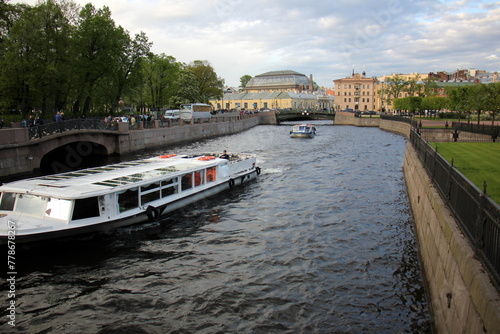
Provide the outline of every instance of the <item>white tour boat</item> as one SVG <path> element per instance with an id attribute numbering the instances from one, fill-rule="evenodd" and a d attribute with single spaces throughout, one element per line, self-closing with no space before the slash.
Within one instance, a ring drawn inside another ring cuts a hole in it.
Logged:
<path id="1" fill-rule="evenodd" d="M 314 125 L 308 124 L 298 124 L 293 126 L 290 132 L 290 137 L 295 138 L 312 138 L 314 137 L 316 132 L 316 127 L 315 129 Z"/>
<path id="2" fill-rule="evenodd" d="M 172 154 L 147 159 L 120 163 L 99 167 L 17 181 L 0 186 L 0 244 L 6 244 L 10 239 L 17 243 L 64 237 L 91 232 L 102 231 L 146 221 L 157 221 L 162 215 L 256 178 L 260 173 L 260 168 L 256 166 L 256 156 L 251 154 L 231 154 L 228 159 L 219 158 L 214 153 L 197 156 L 176 155 Z"/>

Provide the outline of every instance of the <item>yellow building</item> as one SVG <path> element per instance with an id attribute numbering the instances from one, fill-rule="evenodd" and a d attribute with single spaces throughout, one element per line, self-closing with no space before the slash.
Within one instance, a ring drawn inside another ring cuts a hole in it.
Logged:
<path id="1" fill-rule="evenodd" d="M 363 74 L 355 73 L 350 77 L 334 80 L 335 86 L 335 110 L 371 111 L 377 111 L 377 85 L 378 81 L 377 78 L 367 78 L 363 71 Z"/>
<path id="2" fill-rule="evenodd" d="M 242 92 L 244 93 L 225 93 L 222 100 L 214 100 L 210 102 L 216 110 L 226 109 L 227 110 L 241 110 L 284 109 L 325 109 L 333 108 L 333 97 L 322 95 L 317 95 L 309 93 L 279 92 L 270 92 L 248 93 Z"/>
<path id="3" fill-rule="evenodd" d="M 221 100 L 212 100 L 210 102 L 216 110 L 240 110 L 287 109 L 333 109 L 334 98 L 316 90 L 313 83 L 312 74 L 309 78 L 304 75 L 294 71 L 273 71 L 261 74 L 254 77 L 249 81 L 243 92 L 237 93 L 230 93 L 226 92 Z"/>

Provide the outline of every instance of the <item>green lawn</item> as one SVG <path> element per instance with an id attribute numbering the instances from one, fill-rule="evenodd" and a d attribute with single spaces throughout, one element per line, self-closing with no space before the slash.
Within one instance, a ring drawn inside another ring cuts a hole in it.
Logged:
<path id="1" fill-rule="evenodd" d="M 496 203 L 500 203 L 500 143 L 467 143 L 445 142 L 431 143 L 434 148 L 437 146 L 439 154 L 451 163 L 452 158 L 455 167 L 480 189 L 483 190 L 484 181 L 486 181 L 487 187 L 487 194 L 491 196 Z"/>

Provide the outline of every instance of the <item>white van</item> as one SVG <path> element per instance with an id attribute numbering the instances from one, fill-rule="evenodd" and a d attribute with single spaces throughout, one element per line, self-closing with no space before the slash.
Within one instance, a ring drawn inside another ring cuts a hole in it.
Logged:
<path id="1" fill-rule="evenodd" d="M 188 104 L 182 104 L 180 107 L 180 118 L 185 121 L 189 121 L 192 119 L 196 120 L 201 118 L 206 119 L 211 117 L 213 108 L 210 104 L 196 103 L 190 103 Z"/>
<path id="2" fill-rule="evenodd" d="M 178 120 L 180 117 L 180 110 L 178 109 L 175 109 L 171 110 L 166 110 L 164 114 L 165 119 Z"/>

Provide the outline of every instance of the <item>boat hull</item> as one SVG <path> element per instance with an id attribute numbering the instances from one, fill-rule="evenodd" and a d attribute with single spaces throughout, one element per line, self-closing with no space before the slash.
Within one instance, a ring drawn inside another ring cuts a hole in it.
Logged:
<path id="1" fill-rule="evenodd" d="M 30 233 L 25 231 L 20 234 L 8 234 L 0 236 L 0 245 L 6 245 L 9 240 L 13 241 L 17 244 L 30 243 L 55 239 L 64 239 L 91 233 L 102 232 L 109 232 L 117 228 L 148 222 L 154 222 L 159 220 L 167 214 L 201 200 L 215 195 L 232 188 L 254 180 L 260 172 L 260 168 L 255 168 L 251 170 L 237 175 L 222 183 L 215 184 L 203 190 L 169 202 L 161 203 L 156 206 L 148 206 L 148 209 L 134 215 L 123 218 L 98 222 L 92 224 L 77 226 L 68 225 L 66 229 L 51 230 L 40 232 Z"/>
<path id="2" fill-rule="evenodd" d="M 293 131 L 290 135 L 291 138 L 312 138 L 314 137 L 314 133 L 293 133 Z"/>

